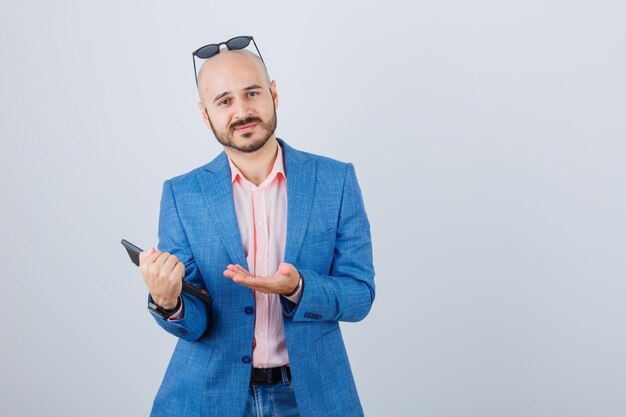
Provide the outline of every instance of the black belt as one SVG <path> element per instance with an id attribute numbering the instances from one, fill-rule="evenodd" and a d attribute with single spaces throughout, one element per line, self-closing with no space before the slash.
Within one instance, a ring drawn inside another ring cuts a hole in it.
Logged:
<path id="1" fill-rule="evenodd" d="M 274 384 L 282 380 L 282 375 L 281 368 L 285 368 L 288 379 L 291 381 L 291 374 L 289 366 L 281 366 L 283 367 L 265 368 L 252 368 L 250 382 L 254 384 Z"/>

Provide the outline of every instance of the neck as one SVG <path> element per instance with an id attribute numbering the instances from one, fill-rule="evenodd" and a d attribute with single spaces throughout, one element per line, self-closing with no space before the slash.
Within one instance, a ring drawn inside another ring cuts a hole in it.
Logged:
<path id="1" fill-rule="evenodd" d="M 224 148 L 225 152 L 241 172 L 247 180 L 258 186 L 269 176 L 276 158 L 279 145 L 274 135 L 264 145 L 263 147 L 256 151 L 247 153 L 235 150 L 231 148 Z"/>

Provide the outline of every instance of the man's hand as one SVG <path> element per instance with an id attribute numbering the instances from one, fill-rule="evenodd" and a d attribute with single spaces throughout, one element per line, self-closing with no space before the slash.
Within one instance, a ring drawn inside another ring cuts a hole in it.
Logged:
<path id="1" fill-rule="evenodd" d="M 254 290 L 264 293 L 271 293 L 288 295 L 293 293 L 299 284 L 300 276 L 298 272 L 294 266 L 288 263 L 282 262 L 279 266 L 277 271 L 272 277 L 258 277 L 252 276 L 249 272 L 239 265 L 229 265 L 223 274 L 235 282 L 248 287 Z"/>
<path id="2" fill-rule="evenodd" d="M 162 308 L 170 310 L 176 307 L 182 288 L 182 279 L 185 273 L 185 268 L 183 263 L 179 261 L 177 257 L 166 252 L 161 252 L 152 247 L 147 251 L 140 252 L 140 270 L 142 274 L 153 300 Z"/>

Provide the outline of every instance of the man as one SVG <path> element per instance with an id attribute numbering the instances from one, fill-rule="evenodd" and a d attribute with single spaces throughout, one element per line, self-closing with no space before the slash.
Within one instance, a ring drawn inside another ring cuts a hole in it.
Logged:
<path id="1" fill-rule="evenodd" d="M 154 403 L 151 416 L 312 416 L 363 416 L 338 323 L 364 319 L 371 307 L 375 293 L 369 225 L 353 165 L 295 150 L 275 135 L 278 95 L 275 81 L 271 81 L 261 58 L 250 52 L 232 40 L 225 43 L 228 49 L 214 49 L 204 62 L 197 77 L 202 118 L 225 149 L 212 162 L 164 182 L 160 211 L 158 248 L 141 253 L 141 271 L 150 293 L 150 304 L 157 323 L 179 339 Z M 182 278 L 208 291 L 214 299 L 211 311 L 198 299 L 181 292 Z"/>

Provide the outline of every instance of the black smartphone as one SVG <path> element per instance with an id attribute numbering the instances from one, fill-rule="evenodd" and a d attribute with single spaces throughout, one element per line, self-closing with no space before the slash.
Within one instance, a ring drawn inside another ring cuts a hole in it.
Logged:
<path id="1" fill-rule="evenodd" d="M 207 291 L 201 289 L 189 283 L 183 279 L 182 282 L 182 291 L 190 295 L 194 296 L 198 298 L 205 304 L 209 307 L 213 306 L 212 305 L 212 299 L 210 295 Z M 140 266 L 139 255 L 143 250 L 130 242 L 122 238 L 121 243 L 126 249 L 132 262 L 137 266 Z"/>

